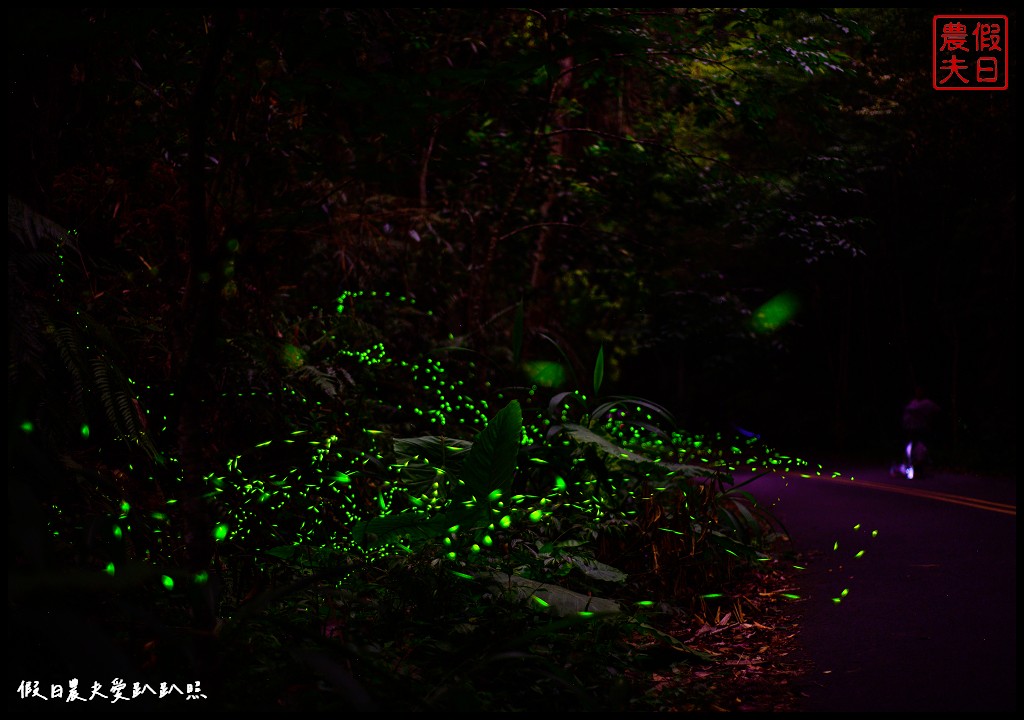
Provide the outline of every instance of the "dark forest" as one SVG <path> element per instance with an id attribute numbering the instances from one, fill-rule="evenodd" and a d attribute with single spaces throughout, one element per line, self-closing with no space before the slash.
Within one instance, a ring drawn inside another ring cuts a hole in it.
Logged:
<path id="1" fill-rule="evenodd" d="M 733 616 L 784 625 L 784 598 L 749 600 L 785 584 L 784 530 L 731 478 L 734 470 L 855 458 L 887 463 L 901 451 L 900 410 L 919 388 L 941 407 L 933 454 L 940 465 L 1002 474 L 1016 469 L 1016 181 L 1014 64 L 1007 91 L 943 92 L 933 88 L 933 8 L 322 8 L 132 9 L 16 8 L 8 11 L 9 361 L 9 635 L 20 681 L 103 683 L 174 683 L 222 710 L 721 710 L 727 684 L 710 649 L 685 631 Z M 683 665 L 673 686 L 649 693 L 668 654 Z M 130 709 L 170 709 L 156 691 L 125 704 Z M 762 709 L 787 709 L 776 692 Z"/>

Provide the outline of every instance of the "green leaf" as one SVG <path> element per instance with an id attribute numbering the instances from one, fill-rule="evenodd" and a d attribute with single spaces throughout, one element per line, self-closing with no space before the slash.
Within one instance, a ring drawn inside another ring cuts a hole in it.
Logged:
<path id="1" fill-rule="evenodd" d="M 411 511 L 374 518 L 356 523 L 351 531 L 355 542 L 366 547 L 377 547 L 399 539 L 413 542 L 429 540 L 444 536 L 450 527 L 456 525 L 467 526 L 482 516 L 480 509 L 472 507 L 457 507 L 450 511 L 431 516 L 418 511 Z"/>
<path id="2" fill-rule="evenodd" d="M 569 559 L 574 565 L 588 577 L 593 579 L 610 582 L 622 583 L 628 578 L 627 574 L 612 566 L 600 562 L 591 558 L 583 558 L 570 555 Z"/>
<path id="3" fill-rule="evenodd" d="M 713 469 L 703 466 L 662 461 L 658 461 L 646 456 L 626 449 L 614 443 L 605 437 L 584 426 L 567 423 L 563 427 L 568 434 L 579 443 L 592 446 L 606 455 L 616 459 L 641 464 L 649 465 L 665 473 L 666 478 L 670 476 L 681 478 L 707 477 L 714 474 Z"/>
<path id="4" fill-rule="evenodd" d="M 496 490 L 501 491 L 501 497 L 509 497 L 514 471 L 516 467 L 522 429 L 522 410 L 517 400 L 508 403 L 476 438 L 463 463 L 461 477 L 464 484 L 465 493 L 453 493 L 452 502 L 473 502 L 481 509 L 485 508 L 489 496 Z"/>
<path id="5" fill-rule="evenodd" d="M 401 466 L 400 475 L 401 482 L 407 486 L 425 483 L 431 483 L 438 479 L 438 471 L 442 470 L 450 476 L 457 477 L 463 461 L 472 445 L 472 441 L 434 436 L 422 436 L 409 438 L 399 438 L 394 441 L 395 454 Z"/>
<path id="6" fill-rule="evenodd" d="M 586 427 L 569 423 L 564 425 L 566 431 L 578 442 L 596 447 L 605 453 L 614 457 L 640 463 L 654 463 L 652 459 L 628 450 L 614 443 Z"/>
<path id="7" fill-rule="evenodd" d="M 612 411 L 617 409 L 627 412 L 630 424 L 636 424 L 636 420 L 632 419 L 641 409 L 649 413 L 670 428 L 675 427 L 676 423 L 672 413 L 664 407 L 649 400 L 632 396 L 614 396 L 609 398 L 599 406 L 595 407 L 591 414 L 592 422 L 597 422 Z"/>
<path id="8" fill-rule="evenodd" d="M 509 496 L 514 471 L 516 467 L 522 427 L 522 412 L 518 401 L 513 400 L 501 410 L 471 444 L 428 436 L 397 441 L 395 448 L 403 453 L 421 452 L 442 464 L 445 458 L 464 457 L 459 475 L 460 483 L 454 485 L 447 511 L 434 515 L 411 511 L 361 521 L 353 527 L 353 540 L 364 546 L 378 546 L 397 539 L 426 540 L 443 536 L 454 525 L 470 527 L 489 522 L 491 502 Z M 422 472 L 427 464 L 422 463 L 412 470 Z"/>
<path id="9" fill-rule="evenodd" d="M 499 572 L 494 572 L 482 576 L 516 599 L 530 603 L 535 598 L 541 600 L 548 611 L 560 617 L 576 615 L 581 612 L 588 612 L 598 614 L 619 614 L 622 609 L 618 602 L 605 598 L 595 597 L 572 591 L 557 585 L 541 582 Z"/>
<path id="10" fill-rule="evenodd" d="M 595 396 L 599 394 L 603 380 L 604 368 L 603 344 L 599 350 L 594 370 L 594 380 L 593 378 Z"/>
<path id="11" fill-rule="evenodd" d="M 269 555 L 287 560 L 293 556 L 297 549 L 297 546 L 293 545 L 286 545 L 273 548 L 266 551 Z"/>

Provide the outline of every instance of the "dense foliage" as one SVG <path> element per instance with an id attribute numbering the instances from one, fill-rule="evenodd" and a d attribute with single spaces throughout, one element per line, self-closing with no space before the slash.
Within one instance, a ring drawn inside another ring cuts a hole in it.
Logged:
<path id="1" fill-rule="evenodd" d="M 875 124 L 920 100 L 881 71 L 899 55 L 880 55 L 852 9 L 419 8 L 165 9 L 20 9 L 9 16 L 11 124 L 9 131 L 9 486 L 12 546 L 9 603 L 26 655 L 25 671 L 58 681 L 87 662 L 99 675 L 203 680 L 224 709 L 696 709 L 711 701 L 687 672 L 669 694 L 648 695 L 653 668 L 714 664 L 716 657 L 685 632 L 774 611 L 740 596 L 737 586 L 765 582 L 777 571 L 784 532 L 732 478 L 736 469 L 792 461 L 734 426 L 738 409 L 757 402 L 814 325 L 831 326 L 823 282 L 880 245 L 866 231 L 877 167 L 904 138 Z M 830 347 L 823 353 L 838 385 L 850 374 L 846 356 Z M 914 17 L 892 11 L 883 30 Z"/>

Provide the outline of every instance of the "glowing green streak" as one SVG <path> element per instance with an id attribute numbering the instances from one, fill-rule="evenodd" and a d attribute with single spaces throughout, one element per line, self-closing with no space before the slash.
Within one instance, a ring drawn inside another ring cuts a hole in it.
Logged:
<path id="1" fill-rule="evenodd" d="M 545 608 L 551 607 L 549 603 L 541 598 L 534 595 L 532 598 L 536 603 Z"/>
<path id="2" fill-rule="evenodd" d="M 23 432 L 28 433 L 33 432 L 34 428 L 34 424 L 30 421 L 27 420 L 21 423 L 20 428 Z"/>
<path id="3" fill-rule="evenodd" d="M 161 581 L 163 585 L 167 590 L 171 590 L 174 586 L 174 582 L 172 578 L 168 576 L 163 575 Z"/>
<path id="4" fill-rule="evenodd" d="M 115 575 L 115 567 L 114 563 L 110 562 L 105 566 L 105 571 L 108 575 L 113 576 Z"/>
<path id="5" fill-rule="evenodd" d="M 90 430 L 88 424 L 82 424 L 80 429 L 80 433 L 82 437 L 87 439 L 90 435 Z"/>

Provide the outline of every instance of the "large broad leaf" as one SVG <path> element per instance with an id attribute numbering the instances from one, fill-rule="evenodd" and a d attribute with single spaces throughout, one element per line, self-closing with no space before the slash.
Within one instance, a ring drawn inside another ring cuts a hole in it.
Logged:
<path id="1" fill-rule="evenodd" d="M 581 425 L 566 423 L 563 428 L 579 443 L 595 446 L 606 454 L 619 458 L 641 463 L 653 463 L 652 459 L 625 449 L 593 431 Z"/>
<path id="2" fill-rule="evenodd" d="M 392 515 L 387 515 L 356 523 L 352 530 L 353 539 L 359 544 L 365 547 L 377 547 L 391 542 L 416 543 L 441 537 L 448 533 L 450 528 L 457 525 L 462 526 L 470 525 L 481 516 L 480 510 L 475 508 L 456 507 L 447 512 L 431 515 L 416 511 L 409 511 Z"/>
<path id="3" fill-rule="evenodd" d="M 709 468 L 695 465 L 658 461 L 641 454 L 633 452 L 614 443 L 607 438 L 582 425 L 568 423 L 564 425 L 564 430 L 579 443 L 593 446 L 607 455 L 622 460 L 649 465 L 662 469 L 665 473 L 684 478 L 705 477 L 713 473 Z"/>
<path id="4" fill-rule="evenodd" d="M 502 592 L 510 594 L 514 598 L 545 608 L 554 614 L 561 617 L 576 615 L 582 612 L 588 612 L 598 614 L 616 614 L 622 611 L 620 604 L 613 600 L 591 596 L 569 590 L 560 586 L 527 579 L 522 577 L 498 572 L 494 572 L 483 576 Z"/>
<path id="5" fill-rule="evenodd" d="M 455 459 L 468 452 L 472 445 L 471 441 L 435 436 L 419 436 L 421 437 L 403 438 L 394 439 L 394 451 L 400 458 L 413 457 L 422 457 L 437 465 L 444 465 L 450 463 Z"/>
<path id="6" fill-rule="evenodd" d="M 464 456 L 460 474 L 461 483 L 452 491 L 447 511 L 434 515 L 413 511 L 375 518 L 357 523 L 353 528 L 353 537 L 357 543 L 367 546 L 376 546 L 393 541 L 406 541 L 413 542 L 441 537 L 454 525 L 470 527 L 487 523 L 489 519 L 490 500 L 509 496 L 516 465 L 522 427 L 522 415 L 519 403 L 513 400 L 494 417 L 466 451 L 467 444 L 439 445 L 439 439 L 427 437 L 406 439 L 401 447 L 404 452 L 420 450 L 438 459 L 440 453 L 449 452 L 458 457 Z"/>
<path id="7" fill-rule="evenodd" d="M 592 423 L 602 421 L 605 416 L 615 411 L 619 411 L 625 414 L 630 424 L 635 424 L 640 413 L 651 416 L 649 419 L 662 423 L 667 427 L 675 427 L 676 423 L 672 413 L 664 407 L 649 400 L 633 396 L 611 396 L 591 411 Z"/>
<path id="8" fill-rule="evenodd" d="M 453 492 L 452 502 L 472 503 L 486 512 L 488 498 L 507 498 L 510 494 L 511 486 L 521 440 L 522 424 L 522 412 L 518 401 L 512 400 L 490 422 L 485 430 L 478 434 L 461 467 L 462 492 Z"/>
<path id="9" fill-rule="evenodd" d="M 610 582 L 622 583 L 628 578 L 627 574 L 612 566 L 600 562 L 591 558 L 584 558 L 571 555 L 568 559 L 582 572 L 587 576 L 593 579 Z"/>
<path id="10" fill-rule="evenodd" d="M 394 444 L 395 453 L 399 462 L 400 477 L 406 485 L 416 485 L 422 483 L 431 483 L 438 479 L 439 471 L 451 476 L 457 474 L 472 445 L 470 441 L 432 436 L 395 439 Z"/>

